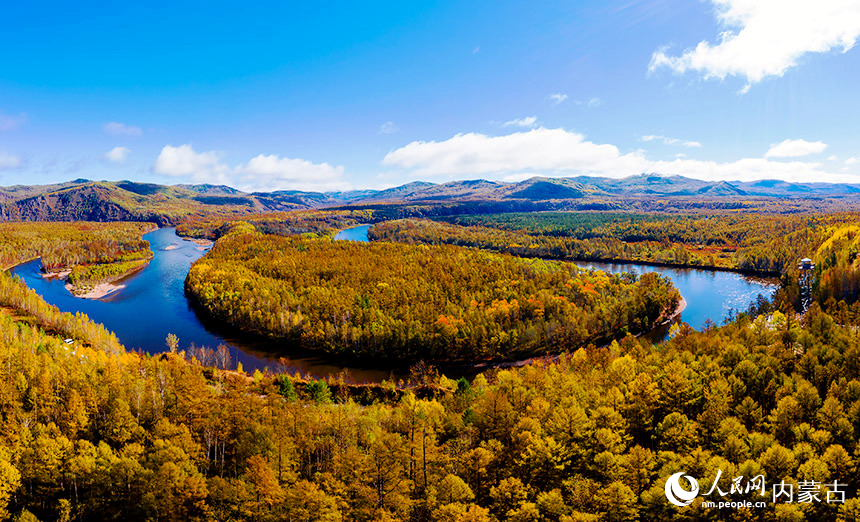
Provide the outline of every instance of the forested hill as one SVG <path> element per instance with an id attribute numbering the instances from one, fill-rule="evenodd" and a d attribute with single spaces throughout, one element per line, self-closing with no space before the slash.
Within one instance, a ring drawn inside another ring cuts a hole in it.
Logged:
<path id="1" fill-rule="evenodd" d="M 786 213 L 807 210 L 834 210 L 860 208 L 860 185 L 816 183 L 790 183 L 774 180 L 750 182 L 709 182 L 676 176 L 642 175 L 620 179 L 588 177 L 564 178 L 535 178 L 515 183 L 476 180 L 456 181 L 439 184 L 415 182 L 384 190 L 361 190 L 321 193 L 317 192 L 283 191 L 246 193 L 231 187 L 205 184 L 172 186 L 126 181 L 111 182 L 80 179 L 53 185 L 0 187 L 0 220 L 73 221 L 149 221 L 161 224 L 174 224 L 191 216 L 213 215 L 234 216 L 262 212 L 344 207 L 371 208 L 388 205 L 430 206 L 429 212 L 443 212 L 446 205 L 455 207 L 446 210 L 457 213 L 550 210 L 628 210 L 661 211 L 729 210 L 744 209 Z"/>
<path id="2" fill-rule="evenodd" d="M 215 186 L 210 189 L 125 182 L 91 182 L 84 179 L 56 185 L 36 186 L 17 186 L 0 189 L 0 218 L 5 220 L 48 221 L 150 221 L 162 224 L 168 224 L 190 215 L 205 215 L 218 214 L 227 216 L 248 214 L 263 209 L 254 200 L 232 189 L 220 190 Z"/>

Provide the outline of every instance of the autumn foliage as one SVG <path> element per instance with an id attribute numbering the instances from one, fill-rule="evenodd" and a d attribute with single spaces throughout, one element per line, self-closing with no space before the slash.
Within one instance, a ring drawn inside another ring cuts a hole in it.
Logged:
<path id="1" fill-rule="evenodd" d="M 680 296 L 668 280 L 651 273 L 638 278 L 632 274 L 612 275 L 597 271 L 585 271 L 567 263 L 515 257 L 450 246 L 418 246 L 388 243 L 361 243 L 238 232 L 223 237 L 208 254 L 194 264 L 186 280 L 186 291 L 207 313 L 247 331 L 318 347 L 331 353 L 408 359 L 469 360 L 555 353 L 591 343 L 605 342 L 620 333 L 645 331 L 675 309 Z"/>

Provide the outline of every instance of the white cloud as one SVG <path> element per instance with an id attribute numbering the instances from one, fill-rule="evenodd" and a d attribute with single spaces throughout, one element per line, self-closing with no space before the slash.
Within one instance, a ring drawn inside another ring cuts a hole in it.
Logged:
<path id="1" fill-rule="evenodd" d="M 505 127 L 511 126 L 528 127 L 532 127 L 536 124 L 537 120 L 536 115 L 527 117 L 516 119 L 506 122 L 502 125 Z"/>
<path id="2" fill-rule="evenodd" d="M 502 178 L 502 181 L 509 182 L 519 182 L 527 180 L 540 175 L 540 173 L 532 172 L 520 172 L 522 173 L 511 174 L 507 175 Z"/>
<path id="3" fill-rule="evenodd" d="M 196 153 L 188 144 L 177 147 L 165 145 L 152 168 L 155 173 L 178 177 L 185 177 L 197 183 L 227 184 L 248 191 L 303 190 L 323 191 L 348 189 L 349 185 L 344 178 L 344 166 L 331 166 L 327 163 L 316 164 L 302 159 L 282 158 L 276 155 L 258 155 L 246 163 L 232 168 L 221 162 L 221 153 L 214 151 Z"/>
<path id="4" fill-rule="evenodd" d="M 690 148 L 701 148 L 701 143 L 697 141 L 682 140 L 676 138 L 672 138 L 660 135 L 643 135 L 640 139 L 645 142 L 660 141 L 667 145 L 678 145 Z"/>
<path id="5" fill-rule="evenodd" d="M 142 131 L 140 127 L 125 124 L 116 122 L 107 122 L 103 127 L 105 132 L 111 135 L 119 136 L 123 135 L 130 136 L 142 136 Z"/>
<path id="6" fill-rule="evenodd" d="M 394 134 L 400 130 L 394 122 L 390 121 L 386 121 L 388 122 L 383 123 L 380 127 L 379 134 Z"/>
<path id="7" fill-rule="evenodd" d="M 787 139 L 780 143 L 773 146 L 766 152 L 765 157 L 770 158 L 800 157 L 814 154 L 818 154 L 824 151 L 828 146 L 821 141 L 811 142 L 801 139 Z"/>
<path id="8" fill-rule="evenodd" d="M 801 58 L 810 53 L 822 53 L 837 49 L 844 53 L 853 48 L 860 33 L 860 0 L 821 0 L 813 2 L 806 0 L 711 0 L 715 7 L 716 17 L 724 29 L 715 45 L 703 40 L 695 48 L 686 50 L 679 56 L 669 56 L 666 48 L 659 49 L 651 56 L 650 72 L 665 66 L 678 74 L 694 70 L 707 79 L 734 76 L 744 78 L 748 83 L 740 93 L 746 92 L 751 85 L 771 76 L 780 77 L 789 69 L 798 65 Z"/>
<path id="9" fill-rule="evenodd" d="M 559 93 L 549 94 L 549 99 L 551 100 L 557 105 L 567 100 L 568 96 L 567 94 Z"/>
<path id="10" fill-rule="evenodd" d="M 197 183 L 213 183 L 224 184 L 229 182 L 229 168 L 220 162 L 220 154 L 215 151 L 196 153 L 191 146 L 187 144 L 176 147 L 168 145 L 163 148 L 152 168 L 154 173 L 177 177 L 188 177 Z"/>
<path id="11" fill-rule="evenodd" d="M 599 145 L 585 140 L 583 135 L 559 129 L 542 128 L 496 137 L 475 133 L 459 134 L 445 141 L 413 142 L 386 155 L 382 164 L 415 170 L 418 175 L 474 175 L 498 172 L 513 172 L 525 170 L 566 171 L 601 173 L 613 167 L 625 166 L 631 172 L 641 171 L 645 160 L 637 154 L 621 155 L 616 147 L 611 145 Z"/>
<path id="12" fill-rule="evenodd" d="M 333 166 L 327 163 L 316 164 L 303 159 L 283 158 L 276 155 L 257 155 L 246 164 L 236 168 L 241 177 L 241 185 L 245 190 L 260 191 L 268 191 L 285 189 L 315 191 L 343 190 L 350 188 L 344 179 L 344 166 Z"/>
<path id="13" fill-rule="evenodd" d="M 459 134 L 445 141 L 415 141 L 387 154 L 381 162 L 386 166 L 408 170 L 413 178 L 437 176 L 452 178 L 456 177 L 495 176 L 504 179 L 518 178 L 527 173 L 540 173 L 546 175 L 593 175 L 617 178 L 646 173 L 684 176 L 706 180 L 735 180 L 782 179 L 788 181 L 805 181 L 858 182 L 860 177 L 824 171 L 820 163 L 797 161 L 776 161 L 765 158 L 747 158 L 725 163 L 677 158 L 671 161 L 656 161 L 648 159 L 642 151 L 623 153 L 614 145 L 596 143 L 586 140 L 583 135 L 562 129 L 548 129 L 541 128 L 494 137 L 476 133 Z"/>
<path id="14" fill-rule="evenodd" d="M 13 155 L 0 151 L 0 170 L 3 170 L 15 168 L 21 165 L 21 159 Z"/>
<path id="15" fill-rule="evenodd" d="M 128 155 L 131 151 L 127 147 L 117 146 L 112 149 L 105 154 L 105 159 L 117 163 L 121 163 L 125 161 Z"/>
<path id="16" fill-rule="evenodd" d="M 10 116 L 0 112 L 0 131 L 5 131 L 14 130 L 22 124 L 26 122 L 26 114 L 22 113 L 16 116 Z"/>
<path id="17" fill-rule="evenodd" d="M 724 180 L 747 181 L 753 181 L 765 179 L 779 179 L 791 182 L 805 182 L 818 181 L 858 183 L 860 179 L 856 176 L 849 176 L 823 171 L 820 163 L 796 161 L 787 162 L 783 161 L 774 161 L 763 158 L 746 158 L 724 163 L 684 159 L 677 159 L 670 162 L 661 161 L 653 162 L 650 171 L 668 175 L 678 175 L 710 181 Z"/>
<path id="18" fill-rule="evenodd" d="M 851 157 L 847 159 L 846 159 L 844 163 L 845 165 L 849 166 L 857 164 L 859 160 L 855 157 Z"/>

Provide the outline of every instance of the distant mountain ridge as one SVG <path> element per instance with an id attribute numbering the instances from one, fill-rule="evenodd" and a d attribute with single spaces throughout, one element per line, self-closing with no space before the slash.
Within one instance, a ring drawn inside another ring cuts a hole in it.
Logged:
<path id="1" fill-rule="evenodd" d="M 0 220 L 143 220 L 169 224 L 188 215 L 216 212 L 231 215 L 273 211 L 395 204 L 461 204 L 494 202 L 516 208 L 613 208 L 614 202 L 659 198 L 684 200 L 735 201 L 764 198 L 795 199 L 830 198 L 860 201 L 860 184 L 828 183 L 795 183 L 778 180 L 761 180 L 748 182 L 726 181 L 705 181 L 674 175 L 643 174 L 620 179 L 585 176 L 559 178 L 535 177 L 519 182 L 505 182 L 480 179 L 439 183 L 413 182 L 387 189 L 320 192 L 289 190 L 247 193 L 225 185 L 195 184 L 165 185 L 127 181 L 93 181 L 85 179 L 47 185 L 0 187 Z"/>

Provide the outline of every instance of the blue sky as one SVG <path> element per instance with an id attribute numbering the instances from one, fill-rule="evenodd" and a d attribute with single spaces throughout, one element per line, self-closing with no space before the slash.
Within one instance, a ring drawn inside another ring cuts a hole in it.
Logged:
<path id="1" fill-rule="evenodd" d="M 646 171 L 708 179 L 762 179 L 860 182 L 860 106 L 855 93 L 859 77 L 860 0 L 829 0 L 813 3 L 781 0 L 629 1 L 618 2 L 390 2 L 332 3 L 178 2 L 106 6 L 102 3 L 20 2 L 5 6 L 0 26 L 0 184 L 46 183 L 77 178 L 138 180 L 165 183 L 204 182 L 225 183 L 249 190 L 295 189 L 326 190 L 390 186 L 418 179 L 437 182 L 471 178 L 514 180 L 537 174 L 564 176 L 587 174 L 621 177 Z"/>

